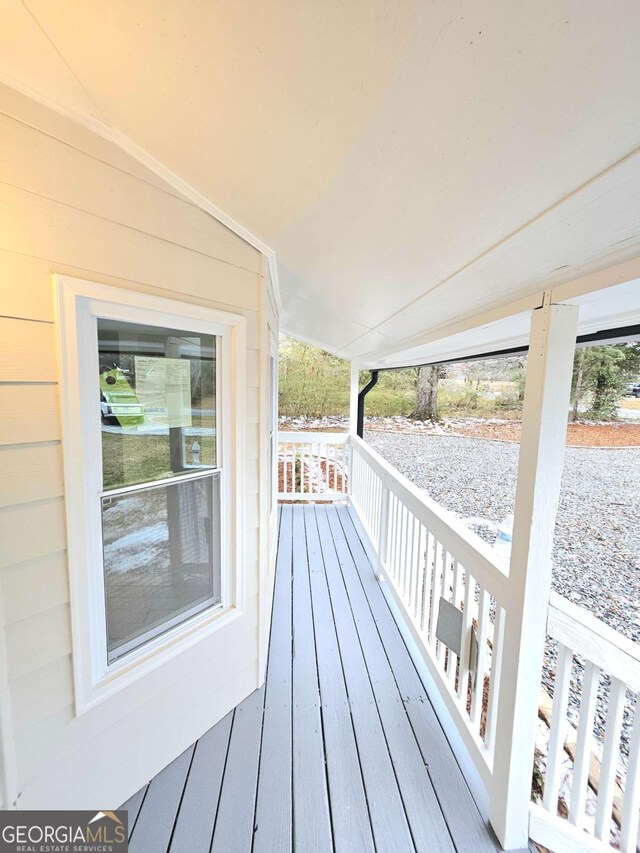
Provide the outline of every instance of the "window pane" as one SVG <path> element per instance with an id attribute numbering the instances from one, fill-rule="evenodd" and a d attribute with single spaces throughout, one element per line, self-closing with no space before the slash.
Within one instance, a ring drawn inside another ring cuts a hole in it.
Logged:
<path id="1" fill-rule="evenodd" d="M 208 607 L 220 602 L 221 572 L 219 490 L 219 476 L 211 475 L 167 485 L 150 487 L 102 499 L 102 517 L 109 662 Z"/>
<path id="2" fill-rule="evenodd" d="M 99 383 L 102 432 L 103 486 L 107 489 L 147 482 L 217 465 L 216 450 L 216 340 L 214 336 L 163 328 L 98 319 L 98 331 L 100 376 Z"/>

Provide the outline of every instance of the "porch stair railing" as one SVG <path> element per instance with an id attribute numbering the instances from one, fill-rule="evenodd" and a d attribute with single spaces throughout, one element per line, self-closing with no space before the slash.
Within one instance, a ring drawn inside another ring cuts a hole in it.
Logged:
<path id="1" fill-rule="evenodd" d="M 386 587 L 418 647 L 427 671 L 483 786 L 487 802 L 503 798 L 510 782 L 494 772 L 495 747 L 500 737 L 499 720 L 509 709 L 500 708 L 501 667 L 508 652 L 503 646 L 505 620 L 520 618 L 507 573 L 491 548 L 456 517 L 434 502 L 357 436 L 333 433 L 281 433 L 279 437 L 280 500 L 348 500 L 356 511 Z M 638 647 L 577 606 L 552 593 L 547 616 L 547 635 L 559 645 L 551 725 L 543 771 L 543 801 L 530 804 L 530 837 L 556 853 L 575 851 L 637 851 L 640 801 L 640 710 L 632 711 L 640 690 L 640 657 Z M 589 773 L 595 745 L 593 722 L 601 675 L 610 686 L 599 698 L 607 704 L 606 727 L 596 793 Z M 567 772 L 566 736 L 571 666 L 584 667 L 584 678 L 572 680 L 574 695 L 579 694 L 579 718 L 573 764 Z M 439 611 L 462 620 L 460 644 L 456 651 L 440 640 Z M 621 781 L 619 763 L 621 730 L 624 710 L 633 718 L 625 779 Z M 559 808 L 560 781 L 571 789 L 567 810 Z M 596 795 L 595 814 L 588 814 L 587 793 L 591 782 L 590 804 Z"/>

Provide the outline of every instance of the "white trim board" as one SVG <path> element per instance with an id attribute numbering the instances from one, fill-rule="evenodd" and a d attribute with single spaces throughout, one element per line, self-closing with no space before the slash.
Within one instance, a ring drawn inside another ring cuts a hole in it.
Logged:
<path id="1" fill-rule="evenodd" d="M 246 606 L 244 545 L 245 535 L 243 486 L 244 482 L 246 365 L 245 320 L 244 316 L 64 276 L 54 276 L 59 347 L 64 466 L 76 715 L 89 710 L 242 616 Z M 98 500 L 102 487 L 102 467 L 91 460 L 101 460 L 99 414 L 85 404 L 85 395 L 97 376 L 97 347 L 95 353 L 95 316 L 180 328 L 181 326 L 219 336 L 222 358 L 220 375 L 222 440 L 219 449 L 223 477 L 221 486 L 222 604 L 203 611 L 111 664 L 106 660 L 104 591 L 102 581 L 102 544 Z"/>

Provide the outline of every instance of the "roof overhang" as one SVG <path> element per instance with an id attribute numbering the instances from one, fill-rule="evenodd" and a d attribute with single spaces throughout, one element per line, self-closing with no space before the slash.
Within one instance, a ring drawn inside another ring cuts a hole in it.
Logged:
<path id="1" fill-rule="evenodd" d="M 613 4 L 604 17 L 599 4 L 479 4 L 454 10 L 448 1 L 381 0 L 332 6 L 319 1 L 284 7 L 275 0 L 256 2 L 179 3 L 138 0 L 116 6 L 106 0 L 83 4 L 68 0 L 9 0 L 3 12 L 0 58 L 0 78 L 115 142 L 270 258 L 271 279 L 280 284 L 283 328 L 291 334 L 361 363 L 378 364 L 482 347 L 481 337 L 518 338 L 518 315 L 531 309 L 541 293 L 640 256 L 640 112 L 636 109 L 640 61 L 640 16 L 633 0 Z"/>

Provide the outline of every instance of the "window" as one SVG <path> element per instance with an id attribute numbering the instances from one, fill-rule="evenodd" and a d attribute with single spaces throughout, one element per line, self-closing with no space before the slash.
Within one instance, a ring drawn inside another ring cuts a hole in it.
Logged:
<path id="1" fill-rule="evenodd" d="M 84 711 L 241 615 L 244 602 L 242 505 L 238 498 L 238 483 L 242 482 L 242 428 L 245 385 L 244 362 L 244 317 L 64 277 L 57 278 L 64 461 L 73 629 L 73 653 L 77 712 Z"/>
<path id="2" fill-rule="evenodd" d="M 110 663 L 199 612 L 221 603 L 221 576 L 219 474 L 216 468 L 216 340 L 215 336 L 97 318 L 103 489 L 101 511 L 108 659 Z"/>

